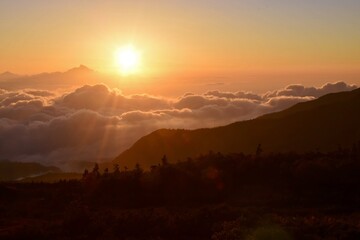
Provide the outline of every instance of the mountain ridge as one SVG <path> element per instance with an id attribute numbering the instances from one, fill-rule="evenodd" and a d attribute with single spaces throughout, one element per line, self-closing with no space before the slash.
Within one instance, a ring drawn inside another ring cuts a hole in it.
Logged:
<path id="1" fill-rule="evenodd" d="M 28 177 L 42 175 L 48 173 L 60 173 L 61 171 L 58 167 L 52 166 L 46 166 L 39 163 L 31 162 L 17 162 L 5 160 L 0 160 L 0 181 L 12 181 Z"/>
<path id="2" fill-rule="evenodd" d="M 0 73 L 0 81 L 4 81 L 14 79 L 20 77 L 21 75 L 16 74 L 9 71 L 4 71 L 6 72 Z"/>
<path id="3" fill-rule="evenodd" d="M 360 140 L 360 128 L 358 122 L 360 122 L 360 88 L 352 91 L 328 94 L 314 100 L 297 104 L 283 111 L 264 115 L 254 119 L 233 123 L 225 126 L 192 130 L 170 129 L 159 129 L 141 138 L 130 147 L 113 160 L 123 166 L 133 167 L 137 162 L 145 167 L 160 163 L 161 156 L 166 155 L 170 161 L 184 160 L 188 157 L 194 157 L 212 151 L 216 152 L 229 153 L 241 152 L 249 154 L 255 152 L 258 144 L 261 144 L 265 152 L 280 152 L 293 151 L 302 152 L 319 150 L 324 151 L 331 151 L 340 146 L 349 147 Z"/>
<path id="4" fill-rule="evenodd" d="M 98 72 L 82 64 L 77 67 L 74 67 L 62 72 L 60 71 L 50 72 L 46 72 L 30 75 L 18 75 L 10 73 L 8 74 L 4 73 L 2 74 L 6 74 L 4 78 L 0 76 L 0 88 L 8 90 L 14 90 L 27 88 L 36 89 L 53 89 L 64 88 L 69 87 L 74 85 L 74 84 L 79 86 L 89 84 L 95 84 L 97 83 L 96 79 L 98 78 Z M 10 77 L 9 74 L 13 74 Z"/>

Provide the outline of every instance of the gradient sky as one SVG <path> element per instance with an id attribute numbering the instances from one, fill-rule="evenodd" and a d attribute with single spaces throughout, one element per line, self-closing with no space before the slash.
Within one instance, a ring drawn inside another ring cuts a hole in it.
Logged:
<path id="1" fill-rule="evenodd" d="M 37 0 L 0 0 L 0 7 L 0 72 L 9 71 L 26 74 L 48 71 L 62 71 L 80 64 L 105 72 L 114 72 L 113 53 L 117 48 L 130 42 L 143 52 L 143 75 L 160 76 L 182 74 L 201 74 L 205 75 L 218 74 L 275 74 L 281 72 L 292 74 L 298 73 L 303 76 L 321 74 L 337 76 L 346 76 L 350 79 L 358 78 L 360 70 L 360 0 L 315 0 L 309 1 L 287 0 L 199 0 L 195 1 L 179 0 L 136 1 L 96 0 L 65 0 L 59 1 Z"/>

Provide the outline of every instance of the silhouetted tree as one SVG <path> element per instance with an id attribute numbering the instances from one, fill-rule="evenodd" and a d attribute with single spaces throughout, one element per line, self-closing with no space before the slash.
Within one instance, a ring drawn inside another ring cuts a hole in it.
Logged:
<path id="1" fill-rule="evenodd" d="M 114 170 L 113 174 L 116 176 L 118 176 L 120 173 L 120 169 L 119 164 L 114 164 Z"/>
<path id="2" fill-rule="evenodd" d="M 261 144 L 258 144 L 256 151 L 256 155 L 257 157 L 260 156 L 263 151 Z"/>
<path id="3" fill-rule="evenodd" d="M 100 177 L 99 166 L 96 162 L 92 171 L 92 176 L 95 178 L 99 178 Z"/>
<path id="4" fill-rule="evenodd" d="M 108 177 L 109 176 L 109 172 L 108 168 L 105 168 L 104 171 L 103 175 L 104 177 Z"/>
<path id="5" fill-rule="evenodd" d="M 168 164 L 168 160 L 166 155 L 164 155 L 161 160 L 163 166 L 167 166 Z"/>
<path id="6" fill-rule="evenodd" d="M 143 173 L 143 169 L 141 167 L 139 163 L 136 163 L 135 168 L 135 172 L 138 174 L 142 174 Z"/>
<path id="7" fill-rule="evenodd" d="M 89 171 L 86 169 L 85 168 L 83 175 L 82 174 L 82 179 L 85 180 L 87 179 L 89 175 Z"/>
<path id="8" fill-rule="evenodd" d="M 157 169 L 157 166 L 155 165 L 151 165 L 150 167 L 150 171 L 153 172 Z"/>

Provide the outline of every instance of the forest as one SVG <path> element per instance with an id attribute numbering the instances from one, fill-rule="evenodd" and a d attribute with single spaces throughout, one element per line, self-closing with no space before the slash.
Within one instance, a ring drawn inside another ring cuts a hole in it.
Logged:
<path id="1" fill-rule="evenodd" d="M 339 148 L 335 151 L 325 153 L 316 151 L 304 153 L 265 153 L 259 143 L 254 154 L 224 154 L 212 152 L 172 164 L 165 154 L 158 164 L 144 170 L 139 163 L 132 169 L 115 164 L 113 169 L 100 170 L 97 163 L 92 169 L 85 170 L 81 180 L 62 180 L 55 183 L 30 183 L 4 182 L 0 183 L 0 239 L 158 239 L 229 240 L 248 239 L 360 239 L 360 216 L 359 212 L 360 200 L 360 143 L 350 148 Z"/>

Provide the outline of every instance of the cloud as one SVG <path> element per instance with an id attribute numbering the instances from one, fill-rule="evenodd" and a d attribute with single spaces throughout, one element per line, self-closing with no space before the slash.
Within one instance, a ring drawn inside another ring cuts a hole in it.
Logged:
<path id="1" fill-rule="evenodd" d="M 104 85 L 83 86 L 73 91 L 61 94 L 55 92 L 26 89 L 19 91 L 0 90 L 0 150 L 2 157 L 10 160 L 31 161 L 53 164 L 64 167 L 68 161 L 87 160 L 93 160 L 114 157 L 127 148 L 139 138 L 159 128 L 185 128 L 189 129 L 218 126 L 242 120 L 251 119 L 266 113 L 282 110 L 299 102 L 308 101 L 332 92 L 351 90 L 357 87 L 342 82 L 330 83 L 318 88 L 299 85 L 291 85 L 279 90 L 266 93 L 262 95 L 243 91 L 231 92 L 212 91 L 201 94 L 187 93 L 176 99 L 149 95 L 145 94 L 125 95 L 116 89 L 111 89 Z"/>
<path id="2" fill-rule="evenodd" d="M 271 92 L 269 92 L 263 97 L 268 98 L 279 96 L 295 96 L 302 97 L 309 96 L 316 97 L 316 98 L 330 93 L 334 93 L 336 92 L 353 90 L 357 88 L 357 86 L 353 85 L 349 85 L 343 82 L 338 82 L 334 83 L 328 83 L 318 88 L 314 87 L 306 87 L 302 85 L 298 84 L 296 84 L 290 85 L 283 89 L 278 90 Z"/>
<path id="3" fill-rule="evenodd" d="M 119 112 L 131 111 L 136 110 L 144 110 L 146 111 L 164 108 L 168 108 L 169 104 L 167 100 L 163 98 L 159 98 L 152 96 L 144 94 L 140 94 L 127 96 L 122 95 L 120 91 L 116 89 L 110 90 L 107 86 L 99 84 L 92 86 L 86 85 L 70 93 L 63 96 L 58 102 L 60 104 L 67 107 L 77 109 L 84 109 L 100 110 L 104 111 L 109 110 L 116 110 Z"/>
<path id="4" fill-rule="evenodd" d="M 284 109 L 289 107 L 297 103 L 302 102 L 313 100 L 316 98 L 312 96 L 306 96 L 302 97 L 296 96 L 277 96 L 275 97 L 269 98 L 267 102 L 266 103 L 267 105 L 272 107 L 272 110 L 276 110 L 275 111 Z"/>
<path id="5" fill-rule="evenodd" d="M 174 105 L 175 107 L 179 109 L 186 108 L 194 109 L 198 109 L 205 106 L 210 105 L 222 106 L 226 106 L 228 103 L 227 99 L 223 98 L 203 96 L 201 95 L 188 95 L 179 99 Z"/>
<path id="6" fill-rule="evenodd" d="M 262 100 L 262 96 L 250 92 L 246 92 L 240 91 L 234 93 L 230 92 L 208 91 L 205 95 L 207 96 L 222 97 L 234 99 L 245 99 L 258 100 Z"/>

